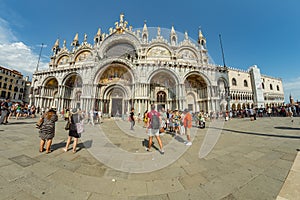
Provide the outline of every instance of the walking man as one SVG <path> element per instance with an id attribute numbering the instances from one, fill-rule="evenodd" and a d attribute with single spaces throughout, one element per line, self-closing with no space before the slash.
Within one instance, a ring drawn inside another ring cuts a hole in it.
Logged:
<path id="1" fill-rule="evenodd" d="M 190 131 L 192 127 L 192 116 L 190 112 L 189 113 L 188 109 L 185 109 L 184 112 L 185 115 L 183 120 L 183 124 L 185 129 L 185 133 L 187 137 L 187 142 L 184 143 L 188 146 L 192 145 L 191 139 L 190 136 Z"/>
<path id="2" fill-rule="evenodd" d="M 148 144 L 148 148 L 146 148 L 147 151 L 151 151 L 152 142 L 153 140 L 153 136 L 155 136 L 158 142 L 160 148 L 160 152 L 163 156 L 164 152 L 162 142 L 159 135 L 159 130 L 162 122 L 160 114 L 155 110 L 155 106 L 153 103 L 151 106 L 151 110 L 147 115 L 148 119 L 147 124 L 147 128 L 146 132 L 148 132 L 149 140 Z"/>
<path id="3" fill-rule="evenodd" d="M 130 130 L 134 130 L 135 123 L 134 114 L 134 108 L 132 108 L 130 114 L 130 116 L 129 116 L 131 127 L 130 125 Z"/>

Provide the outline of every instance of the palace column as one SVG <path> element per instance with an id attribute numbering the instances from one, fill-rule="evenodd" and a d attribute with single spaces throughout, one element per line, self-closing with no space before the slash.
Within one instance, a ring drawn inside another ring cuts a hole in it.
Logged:
<path id="1" fill-rule="evenodd" d="M 43 102 L 44 104 L 44 86 L 41 86 L 40 91 L 40 97 L 39 102 L 40 108 L 44 107 Z"/>

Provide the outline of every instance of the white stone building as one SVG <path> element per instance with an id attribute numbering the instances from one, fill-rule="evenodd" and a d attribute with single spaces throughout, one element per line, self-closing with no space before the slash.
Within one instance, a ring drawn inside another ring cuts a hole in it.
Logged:
<path id="1" fill-rule="evenodd" d="M 124 19 L 124 15 L 120 14 L 120 20 L 115 23 L 115 27 L 109 29 L 109 33 L 102 33 L 100 28 L 94 37 L 94 44 L 88 44 L 86 33 L 81 44 L 76 33 L 71 49 L 67 49 L 65 40 L 61 48 L 58 39 L 53 47 L 53 54 L 47 70 L 36 71 L 33 75 L 31 100 L 36 106 L 43 107 L 55 106 L 60 110 L 67 107 L 79 107 L 84 110 L 98 109 L 109 116 L 126 114 L 133 106 L 136 113 L 143 113 L 153 103 L 166 109 L 182 109 L 187 108 L 195 112 L 202 110 L 206 112 L 230 109 L 233 104 L 236 109 L 244 104 L 255 105 L 257 100 L 263 104 L 267 103 L 261 95 L 268 95 L 268 104 L 278 96 L 283 97 L 281 80 L 262 76 L 262 80 L 267 82 L 277 81 L 274 85 L 276 91 L 276 84 L 280 86 L 280 93 L 271 93 L 275 90 L 265 92 L 253 90 L 252 82 L 260 79 L 259 69 L 255 68 L 254 73 L 231 69 L 211 63 L 206 46 L 206 40 L 200 29 L 197 43 L 192 41 L 187 33 L 181 34 L 175 31 L 173 25 L 171 30 L 158 28 L 148 28 L 145 22 L 143 29 L 133 29 Z M 245 78 L 249 86 L 245 88 L 240 85 Z M 232 78 L 236 79 L 236 85 L 232 85 Z M 252 79 L 253 75 L 257 78 Z"/>
<path id="2" fill-rule="evenodd" d="M 264 108 L 275 106 L 280 106 L 284 104 L 284 94 L 282 82 L 281 78 L 275 78 L 260 74 L 260 70 L 255 65 L 247 71 L 236 69 L 228 69 L 229 84 L 230 90 L 230 103 L 232 110 L 236 110 L 255 107 L 259 108 L 263 107 Z"/>

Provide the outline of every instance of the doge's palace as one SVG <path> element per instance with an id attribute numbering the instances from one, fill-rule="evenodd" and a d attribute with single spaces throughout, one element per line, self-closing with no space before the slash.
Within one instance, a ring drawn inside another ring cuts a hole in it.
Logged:
<path id="1" fill-rule="evenodd" d="M 122 13 L 119 19 L 108 33 L 103 33 L 100 28 L 96 33 L 93 44 L 87 43 L 87 34 L 84 34 L 83 41 L 79 41 L 78 32 L 74 38 L 68 50 L 65 39 L 61 47 L 59 39 L 54 43 L 53 52 L 49 65 L 49 69 L 36 71 L 33 75 L 32 86 L 31 103 L 44 108 L 54 106 L 60 111 L 65 108 L 79 107 L 83 110 L 88 111 L 92 109 L 102 110 L 103 114 L 110 116 L 122 115 L 127 113 L 133 107 L 136 113 L 142 113 L 150 109 L 150 104 L 155 103 L 159 108 L 183 110 L 185 107 L 194 112 L 202 110 L 206 112 L 230 110 L 233 104 L 236 108 L 246 102 L 241 98 L 238 103 L 236 98 L 243 94 L 247 94 L 248 103 L 252 106 L 258 103 L 264 104 L 264 92 L 253 86 L 252 81 L 259 82 L 261 78 L 258 70 L 254 69 L 255 73 L 249 71 L 247 79 L 248 86 L 244 92 L 232 84 L 240 81 L 232 79 L 238 71 L 233 69 L 213 64 L 208 54 L 205 37 L 199 29 L 198 41 L 194 42 L 185 31 L 184 34 L 176 32 L 173 26 L 169 29 L 147 27 L 146 22 L 142 29 L 135 29 L 126 22 Z M 231 86 L 236 89 L 231 91 Z"/>

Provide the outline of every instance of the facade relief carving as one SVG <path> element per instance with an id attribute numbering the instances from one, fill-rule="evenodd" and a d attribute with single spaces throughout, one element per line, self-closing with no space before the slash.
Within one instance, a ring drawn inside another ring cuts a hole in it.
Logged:
<path id="1" fill-rule="evenodd" d="M 98 109 L 108 116 L 121 116 L 126 114 L 133 106 L 137 112 L 142 113 L 153 103 L 157 104 L 159 108 L 172 109 L 183 109 L 187 108 L 194 112 L 202 110 L 206 112 L 236 109 L 244 105 L 255 105 L 255 94 L 259 94 L 261 99 L 267 96 L 272 100 L 266 101 L 265 105 L 282 103 L 284 94 L 281 79 L 261 76 L 265 81 L 265 89 L 258 93 L 252 82 L 260 83 L 260 73 L 258 69 L 252 68 L 253 73 L 221 66 L 214 64 L 210 57 L 206 48 L 206 40 L 200 30 L 198 43 L 191 39 L 186 32 L 180 35 L 173 27 L 171 31 L 160 27 L 151 29 L 144 25 L 144 29 L 138 29 L 128 28 L 128 23 L 122 13 L 119 19 L 108 33 L 103 33 L 98 30 L 95 36 L 93 45 L 88 43 L 88 37 L 85 33 L 81 45 L 77 33 L 68 51 L 65 41 L 61 49 L 58 39 L 55 43 L 48 69 L 35 72 L 33 78 L 32 90 L 34 94 L 31 99 L 31 104 L 45 108 L 55 105 L 59 111 L 65 108 L 79 107 L 83 110 Z M 273 85 L 273 90 L 268 89 L 271 81 L 276 81 Z M 235 78 L 238 85 L 232 85 L 232 78 Z M 142 30 L 147 40 L 140 36 Z M 243 74 L 240 79 L 238 74 Z M 246 79 L 248 84 L 243 84 Z"/>

